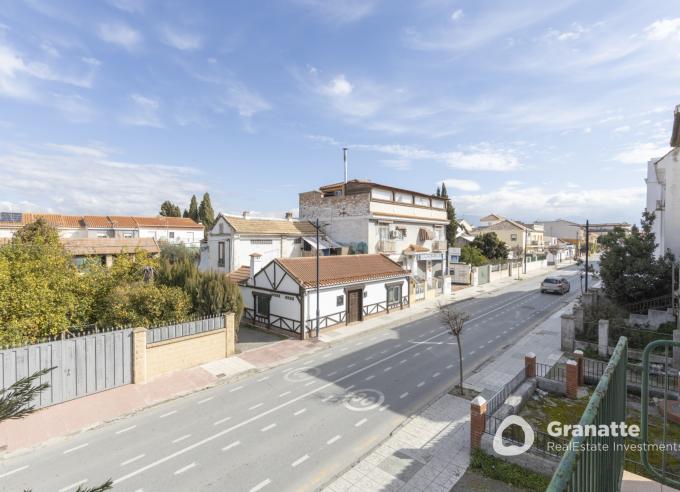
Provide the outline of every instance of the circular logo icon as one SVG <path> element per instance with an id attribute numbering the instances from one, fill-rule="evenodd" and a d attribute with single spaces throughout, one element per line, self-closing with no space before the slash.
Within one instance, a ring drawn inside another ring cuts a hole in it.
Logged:
<path id="1" fill-rule="evenodd" d="M 303 367 L 292 370 L 285 374 L 284 379 L 289 382 L 301 382 L 306 381 L 316 376 L 320 373 L 320 369 L 316 367 Z"/>
<path id="2" fill-rule="evenodd" d="M 526 420 L 516 415 L 512 415 L 505 418 L 501 424 L 497 429 L 493 439 L 493 448 L 494 452 L 501 456 L 517 456 L 524 453 L 530 449 L 534 442 L 535 436 L 533 429 Z M 511 425 L 518 425 L 523 429 L 525 441 L 522 446 L 511 444 L 506 445 L 503 440 L 503 431 Z"/>
<path id="3" fill-rule="evenodd" d="M 381 405 L 385 399 L 385 395 L 380 391 L 372 389 L 361 389 L 348 394 L 344 401 L 344 405 L 348 410 L 361 412 L 373 410 Z"/>

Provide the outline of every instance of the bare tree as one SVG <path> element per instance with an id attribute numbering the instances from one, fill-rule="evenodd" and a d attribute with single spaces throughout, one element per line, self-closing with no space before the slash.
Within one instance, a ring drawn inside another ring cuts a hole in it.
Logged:
<path id="1" fill-rule="evenodd" d="M 438 309 L 441 319 L 447 327 L 452 335 L 456 338 L 458 348 L 459 362 L 459 374 L 460 378 L 459 391 L 462 396 L 463 394 L 463 367 L 462 346 L 460 337 L 462 333 L 465 322 L 470 319 L 470 315 L 468 313 L 460 311 L 449 305 L 438 303 Z"/>
<path id="2" fill-rule="evenodd" d="M 517 276 L 518 280 L 520 278 L 521 264 L 518 260 L 523 257 L 524 251 L 523 247 L 518 244 L 512 247 L 511 250 L 513 254 L 513 258 L 515 266 L 517 270 Z"/>

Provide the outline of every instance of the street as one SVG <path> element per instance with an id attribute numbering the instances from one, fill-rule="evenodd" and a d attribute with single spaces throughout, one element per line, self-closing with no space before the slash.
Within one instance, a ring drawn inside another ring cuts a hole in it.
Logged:
<path id="1" fill-rule="evenodd" d="M 112 477 L 115 491 L 211 490 L 250 491 L 316 490 L 362 457 L 391 433 L 403 420 L 458 381 L 458 359 L 456 343 L 436 315 L 391 329 L 382 329 L 335 344 L 327 349 L 233 383 L 225 384 L 141 411 L 137 414 L 0 462 L 0 490 L 69 491 L 81 485 L 94 486 Z M 578 276 L 574 267 L 558 273 L 569 277 L 572 291 L 564 296 L 542 294 L 537 290 L 542 277 L 519 282 L 496 292 L 455 304 L 470 314 L 462 339 L 466 373 L 560 308 L 580 291 Z"/>

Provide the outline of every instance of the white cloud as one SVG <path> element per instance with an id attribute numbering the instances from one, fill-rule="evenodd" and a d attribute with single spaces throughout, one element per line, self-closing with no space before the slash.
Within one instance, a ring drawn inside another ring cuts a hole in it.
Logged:
<path id="1" fill-rule="evenodd" d="M 322 135 L 310 134 L 305 136 L 306 138 L 313 141 L 328 145 L 335 146 L 340 146 L 340 142 L 332 137 Z"/>
<path id="2" fill-rule="evenodd" d="M 129 13 L 140 13 L 144 11 L 145 7 L 145 2 L 142 0 L 108 0 L 109 3 L 116 8 Z"/>
<path id="3" fill-rule="evenodd" d="M 447 189 L 454 189 L 464 191 L 476 191 L 480 190 L 480 185 L 476 182 L 471 180 L 457 179 L 447 179 L 442 182 L 446 185 Z M 437 183 L 440 185 L 442 183 Z"/>
<path id="4" fill-rule="evenodd" d="M 169 26 L 164 26 L 161 30 L 161 36 L 164 43 L 179 50 L 188 51 L 200 49 L 202 45 L 202 41 L 200 36 L 193 34 L 184 32 L 180 32 Z"/>
<path id="5" fill-rule="evenodd" d="M 266 100 L 257 93 L 240 83 L 235 82 L 231 82 L 227 89 L 227 93 L 224 99 L 224 103 L 228 106 L 236 109 L 241 117 L 250 118 L 260 112 L 270 110 L 271 106 Z"/>
<path id="6" fill-rule="evenodd" d="M 51 98 L 51 102 L 56 109 L 61 112 L 65 119 L 71 122 L 78 123 L 86 123 L 91 121 L 94 119 L 95 113 L 89 101 L 85 98 L 77 94 L 60 94 L 54 93 Z"/>
<path id="7" fill-rule="evenodd" d="M 624 125 L 618 127 L 613 130 L 614 133 L 625 133 L 630 131 L 631 129 L 632 128 L 628 125 Z"/>
<path id="8" fill-rule="evenodd" d="M 332 23 L 350 23 L 359 21 L 372 14 L 380 0 L 295 0 L 295 2 L 314 14 Z"/>
<path id="9" fill-rule="evenodd" d="M 100 145 L 48 144 L 40 147 L 16 149 L 0 154 L 0 194 L 7 203 L 16 205 L 16 211 L 25 210 L 24 203 L 33 203 L 32 211 L 50 210 L 63 213 L 156 214 L 160 203 L 167 199 L 182 203 L 197 189 L 205 189 L 206 185 L 196 182 L 199 177 L 193 167 L 175 166 L 151 163 L 138 163 L 116 160 Z"/>
<path id="10" fill-rule="evenodd" d="M 346 79 L 345 75 L 341 74 L 334 78 L 326 85 L 322 86 L 322 92 L 328 95 L 333 96 L 347 96 L 352 92 L 353 88 L 352 84 Z"/>
<path id="11" fill-rule="evenodd" d="M 645 165 L 650 159 L 662 156 L 669 151 L 669 147 L 653 143 L 638 143 L 617 154 L 614 158 L 614 160 L 627 164 Z"/>
<path id="12" fill-rule="evenodd" d="M 407 171 L 412 169 L 412 164 L 410 160 L 404 159 L 384 159 L 380 161 L 381 165 L 388 168 L 398 171 Z"/>
<path id="13" fill-rule="evenodd" d="M 126 24 L 122 23 L 106 23 L 100 25 L 98 29 L 98 34 L 101 39 L 107 42 L 119 45 L 129 50 L 132 50 L 140 44 L 142 40 L 141 34 Z"/>
<path id="14" fill-rule="evenodd" d="M 672 19 L 665 19 L 657 21 L 648 26 L 645 30 L 649 39 L 654 40 L 664 40 L 669 38 L 680 39 L 680 18 L 674 18 Z"/>
<path id="15" fill-rule="evenodd" d="M 131 94 L 129 97 L 131 101 L 131 107 L 126 114 L 122 116 L 121 121 L 126 124 L 137 126 L 147 126 L 159 128 L 163 126 L 158 113 L 160 105 L 157 99 L 137 94 Z"/>
<path id="16" fill-rule="evenodd" d="M 462 9 L 456 9 L 451 15 L 451 19 L 454 21 L 456 21 L 462 18 L 464 14 L 463 13 Z"/>

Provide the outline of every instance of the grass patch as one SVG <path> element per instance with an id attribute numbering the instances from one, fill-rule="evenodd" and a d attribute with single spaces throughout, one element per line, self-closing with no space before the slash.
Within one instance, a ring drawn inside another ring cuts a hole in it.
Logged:
<path id="1" fill-rule="evenodd" d="M 526 469 L 514 464 L 509 463 L 495 457 L 488 455 L 479 449 L 475 449 L 472 454 L 470 465 L 472 469 L 476 470 L 486 477 L 506 483 L 513 486 L 533 491 L 541 492 L 545 491 L 550 482 L 550 478 Z"/>

